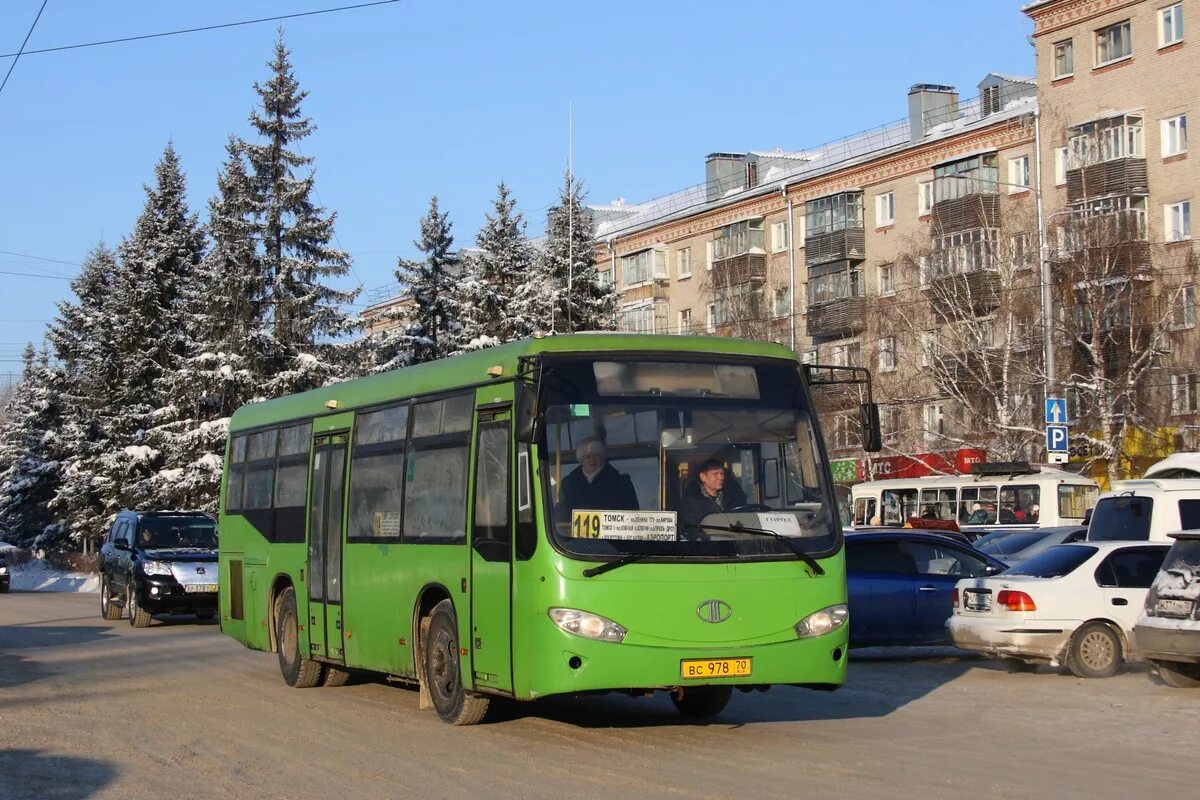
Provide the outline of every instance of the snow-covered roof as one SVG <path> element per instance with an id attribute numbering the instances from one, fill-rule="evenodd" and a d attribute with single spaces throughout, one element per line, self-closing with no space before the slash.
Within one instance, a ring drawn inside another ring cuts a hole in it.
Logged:
<path id="1" fill-rule="evenodd" d="M 706 185 L 701 184 L 639 204 L 632 204 L 624 208 L 636 209 L 636 213 L 603 220 L 597 224 L 596 237 L 601 240 L 632 234 L 638 230 L 777 191 L 783 186 L 807 180 L 889 155 L 1033 112 L 1037 106 L 1036 96 L 1031 94 L 1008 101 L 1000 111 L 984 115 L 979 97 L 959 102 L 954 118 L 930 128 L 925 137 L 916 143 L 910 140 L 908 118 L 800 152 L 806 157 L 796 158 L 794 168 L 770 170 L 753 189 L 736 189 L 713 201 L 707 199 Z"/>

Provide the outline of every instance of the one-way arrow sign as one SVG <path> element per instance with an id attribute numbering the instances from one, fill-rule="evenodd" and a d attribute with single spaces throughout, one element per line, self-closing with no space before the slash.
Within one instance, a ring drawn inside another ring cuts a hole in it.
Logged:
<path id="1" fill-rule="evenodd" d="M 1047 425 L 1063 425 L 1067 423 L 1067 408 L 1065 398 L 1055 398 L 1047 397 L 1045 400 L 1045 417 Z"/>

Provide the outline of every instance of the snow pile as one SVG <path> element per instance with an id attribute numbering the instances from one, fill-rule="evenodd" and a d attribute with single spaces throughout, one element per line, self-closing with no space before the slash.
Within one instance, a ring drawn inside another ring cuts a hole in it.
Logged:
<path id="1" fill-rule="evenodd" d="M 1155 586 L 1158 596 L 1167 598 L 1193 600 L 1200 599 L 1200 566 L 1178 565 L 1160 571 L 1155 582 Z"/>
<path id="2" fill-rule="evenodd" d="M 43 561 L 35 559 L 21 565 L 10 565 L 11 577 L 10 590 L 16 591 L 61 592 L 99 592 L 99 580 L 97 574 L 68 573 L 51 567 Z"/>

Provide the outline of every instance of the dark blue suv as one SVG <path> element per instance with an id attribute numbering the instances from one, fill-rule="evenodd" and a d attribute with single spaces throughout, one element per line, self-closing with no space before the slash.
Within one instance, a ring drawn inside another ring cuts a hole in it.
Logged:
<path id="1" fill-rule="evenodd" d="M 101 613 L 106 620 L 119 620 L 124 608 L 133 627 L 148 627 L 152 614 L 165 613 L 194 614 L 202 619 L 211 619 L 217 611 L 218 560 L 216 519 L 202 511 L 171 511 L 149 512 L 120 511 L 100 550 Z"/>
<path id="2" fill-rule="evenodd" d="M 945 624 L 952 613 L 952 594 L 956 583 L 962 578 L 996 574 L 1007 568 L 1004 563 L 950 537 L 905 529 L 871 532 L 848 532 L 845 537 L 850 625 L 850 646 L 855 647 L 885 645 L 936 645 L 950 643 Z"/>

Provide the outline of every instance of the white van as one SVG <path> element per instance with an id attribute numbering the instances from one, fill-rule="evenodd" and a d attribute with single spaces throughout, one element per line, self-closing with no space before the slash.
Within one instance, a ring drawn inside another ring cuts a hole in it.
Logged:
<path id="1" fill-rule="evenodd" d="M 1087 537 L 1088 541 L 1143 540 L 1166 542 L 1172 541 L 1168 535 L 1176 531 L 1200 528 L 1200 453 L 1177 453 L 1151 467 L 1142 480 L 1114 481 L 1112 490 L 1101 495 L 1091 516 Z"/>

